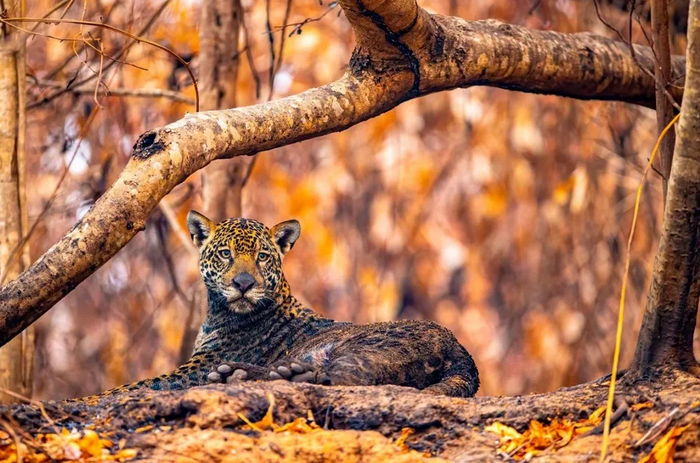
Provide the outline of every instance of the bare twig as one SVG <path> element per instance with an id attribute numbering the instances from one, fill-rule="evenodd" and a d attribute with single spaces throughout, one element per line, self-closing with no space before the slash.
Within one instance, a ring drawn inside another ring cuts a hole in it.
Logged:
<path id="1" fill-rule="evenodd" d="M 636 66 L 646 74 L 657 82 L 658 87 L 659 83 L 654 73 L 645 67 L 638 61 L 632 40 L 632 16 L 635 8 L 636 0 L 633 0 L 630 8 L 629 25 L 629 38 L 625 38 L 621 31 L 605 20 L 600 10 L 598 2 L 600 0 L 594 0 L 595 11 L 599 19 L 604 25 L 617 34 L 621 41 L 627 45 L 630 51 L 631 56 Z M 681 108 L 675 100 L 669 91 L 662 85 L 664 92 L 671 103 L 679 112 Z"/>
<path id="2" fill-rule="evenodd" d="M 277 28 L 277 31 L 280 31 L 284 32 L 287 28 L 292 27 L 292 31 L 287 35 L 290 37 L 296 33 L 300 34 L 303 26 L 310 23 L 321 21 L 324 17 L 338 6 L 338 2 L 334 1 L 328 4 L 328 9 L 318 17 L 311 18 L 307 18 L 303 21 L 295 23 L 291 23 L 287 24 L 286 22 L 281 26 Z"/>
<path id="3" fill-rule="evenodd" d="M 270 21 L 270 0 L 266 0 L 266 33 L 268 37 L 269 48 L 270 54 L 270 64 L 268 72 L 269 76 L 268 80 L 269 82 L 269 90 L 268 99 L 269 101 L 272 97 L 274 87 L 275 69 L 276 58 L 275 56 L 274 37 Z"/>
<path id="4" fill-rule="evenodd" d="M 99 52 L 100 60 L 99 69 L 96 86 L 95 84 L 93 99 L 96 105 L 102 108 L 102 106 L 99 102 L 98 97 L 98 93 L 100 86 L 102 82 L 102 77 L 104 62 L 104 48 L 103 43 L 104 42 L 100 41 L 100 54 Z"/>
<path id="5" fill-rule="evenodd" d="M 8 433 L 13 439 L 15 446 L 15 455 L 17 463 L 21 463 L 24 461 L 19 438 L 14 430 L 8 423 L 3 420 L 0 420 L 0 424 Z"/>
<path id="6" fill-rule="evenodd" d="M 53 79 L 57 75 L 67 66 L 71 63 L 75 55 L 69 55 L 67 59 L 60 65 L 51 71 L 47 73 L 46 78 L 49 79 Z M 106 23 L 109 22 L 113 13 L 121 2 L 121 0 L 114 1 L 105 15 L 101 16 L 101 21 Z M 30 30 L 35 31 L 42 23 L 38 23 Z M 51 11 L 43 16 L 45 18 L 50 16 L 52 13 Z"/>
<path id="7" fill-rule="evenodd" d="M 60 96 L 70 91 L 70 85 L 81 86 L 91 81 L 97 76 L 91 75 L 77 82 L 72 82 L 63 89 L 45 97 L 40 101 L 28 105 L 28 108 L 37 107 L 47 103 Z M 138 32 L 135 36 L 142 36 L 149 30 L 171 1 L 172 0 L 164 0 L 145 24 Z M 136 40 L 132 40 L 129 44 L 124 47 L 115 55 L 115 59 L 118 59 L 125 55 L 128 50 L 135 44 L 139 42 Z M 103 72 L 105 72 L 113 66 L 116 61 L 112 61 L 105 66 Z M 50 74 L 49 78 L 53 77 L 54 74 Z"/>
<path id="8" fill-rule="evenodd" d="M 130 38 L 137 42 L 142 42 L 150 45 L 168 53 L 180 62 L 185 68 L 192 79 L 195 92 L 195 107 L 197 112 L 199 109 L 199 94 L 196 79 L 192 70 L 189 65 L 179 54 L 167 47 L 151 40 L 138 36 L 111 25 L 92 21 L 65 19 L 55 20 L 57 19 L 31 18 L 0 18 L 0 22 L 11 24 L 13 22 L 37 22 L 50 23 L 58 21 L 63 23 L 85 25 L 102 28 L 112 31 Z"/>
<path id="9" fill-rule="evenodd" d="M 179 92 L 163 89 L 118 88 L 111 88 L 99 91 L 98 94 L 102 96 L 132 97 L 139 98 L 163 98 L 178 102 L 189 104 L 195 104 L 193 99 Z M 59 82 L 39 80 L 35 80 L 35 85 L 51 88 L 64 88 L 66 85 Z M 76 94 L 88 94 L 93 93 L 93 89 L 85 87 L 69 88 L 70 92 Z"/>
<path id="10" fill-rule="evenodd" d="M 75 0 L 69 0 L 68 3 L 64 9 L 59 17 L 60 19 L 64 18 L 68 11 L 72 6 L 74 4 Z"/>
<path id="11" fill-rule="evenodd" d="M 632 446 L 636 448 L 640 446 L 653 439 L 667 429 L 670 424 L 672 423 L 676 416 L 680 411 L 678 407 L 675 407 L 671 412 L 656 423 Z"/>
<path id="12" fill-rule="evenodd" d="M 54 420 L 50 418 L 42 402 L 38 401 L 17 393 L 8 389 L 0 387 L 0 392 L 6 394 L 37 407 L 39 409 L 42 416 L 53 429 L 56 434 L 61 434 Z"/>

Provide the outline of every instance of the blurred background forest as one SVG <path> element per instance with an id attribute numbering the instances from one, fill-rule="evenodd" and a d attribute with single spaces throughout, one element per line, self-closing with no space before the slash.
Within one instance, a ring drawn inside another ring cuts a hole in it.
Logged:
<path id="1" fill-rule="evenodd" d="M 487 88 L 470 88 L 427 96 L 346 131 L 258 155 L 243 192 L 243 214 L 270 225 L 294 217 L 302 223 L 302 237 L 285 262 L 285 272 L 297 297 L 327 317 L 359 323 L 406 318 L 432 319 L 450 328 L 477 361 L 483 383 L 480 394 L 497 395 L 545 391 L 594 379 L 609 372 L 625 248 L 636 189 L 655 139 L 656 125 L 654 111 L 621 103 L 587 102 Z M 100 56 L 78 43 L 37 36 L 27 42 L 28 116 L 27 176 L 30 224 L 40 219 L 29 240 L 32 261 L 56 242 L 112 183 L 128 159 L 133 144 L 143 131 L 177 120 L 193 108 L 194 89 L 188 73 L 172 56 L 145 44 L 135 44 L 101 75 L 113 96 L 93 95 Z M 174 190 L 150 218 L 146 229 L 113 259 L 47 313 L 37 324 L 35 397 L 45 399 L 85 395 L 172 369 L 180 363 L 181 345 L 198 277 L 198 266 L 184 226 L 186 212 L 201 208 L 201 181 L 198 173 Z M 298 24 L 282 31 L 288 0 L 242 1 L 246 27 L 241 33 L 237 104 L 243 106 L 292 94 L 330 82 L 343 74 L 353 48 L 352 30 L 335 3 L 316 0 L 293 0 L 287 24 Z M 170 47 L 190 62 L 197 74 L 199 1 L 195 0 L 94 0 L 75 2 L 65 17 L 104 21 Z M 474 20 L 492 18 L 530 27 L 565 32 L 589 31 L 617 38 L 599 19 L 593 1 L 557 0 L 460 2 L 456 0 L 419 0 L 430 11 Z M 622 364 L 630 360 L 641 317 L 661 223 L 661 180 L 655 173 L 646 186 L 633 252 Z M 114 56 L 132 40 L 97 28 L 82 28 L 103 41 L 105 53 Z M 285 36 L 283 57 L 271 88 L 268 19 L 277 48 Z M 605 4 L 600 11 L 610 23 L 626 29 L 629 17 L 622 8 Z M 56 37 L 76 37 L 80 26 L 40 25 L 35 32 Z M 28 1 L 28 17 L 41 17 L 57 4 L 56 0 Z M 634 41 L 646 44 L 645 2 L 637 2 L 642 18 L 634 23 Z M 117 94 L 139 90 L 165 90 L 165 97 L 136 97 Z M 673 36 L 672 52 L 684 52 L 684 35 Z"/>

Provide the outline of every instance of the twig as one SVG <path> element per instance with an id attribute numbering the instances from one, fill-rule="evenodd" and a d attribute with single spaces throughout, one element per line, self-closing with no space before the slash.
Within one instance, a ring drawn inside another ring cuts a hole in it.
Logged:
<path id="1" fill-rule="evenodd" d="M 655 81 L 659 86 L 659 82 L 654 73 L 649 70 L 638 61 L 632 40 L 632 15 L 635 8 L 636 0 L 632 0 L 630 11 L 629 28 L 629 40 L 625 38 L 620 31 L 605 20 L 600 11 L 598 0 L 594 0 L 595 11 L 600 21 L 607 27 L 616 33 L 622 42 L 626 44 L 629 47 L 631 56 L 634 62 L 638 67 L 641 70 Z M 671 103 L 678 111 L 682 110 L 679 104 L 678 104 L 665 86 L 662 86 L 664 92 Z"/>
<path id="2" fill-rule="evenodd" d="M 20 444 L 21 444 L 19 438 L 13 428 L 3 420 L 0 419 L 0 425 L 5 428 L 7 432 L 11 435 L 15 444 L 16 461 L 19 463 L 23 463 L 23 457 Z"/>
<path id="3" fill-rule="evenodd" d="M 29 403 L 34 406 L 38 407 L 42 415 L 42 416 L 53 429 L 56 434 L 60 434 L 58 429 L 54 420 L 50 418 L 42 402 L 29 398 L 23 395 L 2 387 L 0 387 L 0 392 L 11 396 L 25 402 Z"/>
<path id="4" fill-rule="evenodd" d="M 136 35 L 141 37 L 149 30 L 171 1 L 172 0 L 164 0 L 147 22 Z M 28 105 L 28 108 L 32 108 L 40 106 L 47 103 L 60 96 L 70 91 L 70 84 L 63 89 L 43 98 L 40 102 L 36 102 Z M 136 40 L 132 40 L 129 44 L 121 49 L 115 56 L 118 59 L 125 55 L 128 50 L 135 44 L 139 42 Z M 95 78 L 95 76 L 91 75 L 76 83 L 75 86 L 80 86 L 89 82 Z M 103 71 L 106 71 L 114 65 L 115 61 L 112 61 L 106 65 Z M 50 74 L 49 77 L 53 77 L 54 74 Z"/>
<path id="5" fill-rule="evenodd" d="M 653 425 L 646 434 L 645 434 L 632 446 L 636 448 L 643 445 L 650 440 L 652 440 L 661 433 L 668 427 L 680 410 L 677 406 L 666 416 Z"/>
<path id="6" fill-rule="evenodd" d="M 75 0 L 69 0 L 68 3 L 64 9 L 59 17 L 60 19 L 64 18 L 67 13 L 67 12 L 72 6 L 74 4 Z"/>
<path id="7" fill-rule="evenodd" d="M 179 54 L 167 47 L 158 43 L 142 37 L 137 36 L 114 26 L 107 24 L 91 21 L 68 19 L 53 20 L 42 18 L 0 18 L 0 22 L 8 23 L 10 26 L 12 22 L 35 22 L 50 23 L 58 21 L 69 24 L 87 25 L 106 29 L 128 37 L 137 42 L 142 42 L 150 45 L 168 53 L 180 62 L 185 68 L 192 79 L 195 92 L 195 105 L 196 111 L 199 111 L 199 94 L 196 79 L 192 70 L 189 65 Z"/>
<path id="8" fill-rule="evenodd" d="M 67 59 L 60 65 L 56 68 L 55 68 L 46 75 L 46 79 L 52 79 L 66 67 L 73 59 L 76 55 L 69 55 Z M 118 5 L 121 3 L 121 0 L 115 0 L 105 15 L 101 17 L 102 22 L 109 22 L 113 13 Z M 30 30 L 34 31 L 42 24 L 38 23 Z M 52 13 L 51 11 L 43 16 L 45 18 L 50 16 Z"/>
<path id="9" fill-rule="evenodd" d="M 269 76 L 269 91 L 268 100 L 272 99 L 273 88 L 274 90 L 275 66 L 276 61 L 275 52 L 274 41 L 274 37 L 271 26 L 270 19 L 270 0 L 266 0 L 266 31 L 268 38 L 269 47 L 270 53 L 270 64 L 268 72 Z"/>
<path id="10" fill-rule="evenodd" d="M 613 414 L 610 420 L 610 427 L 614 426 L 617 422 L 629 412 L 630 407 L 627 400 L 622 398 L 618 407 Z M 604 429 L 604 423 L 597 424 L 597 426 L 581 435 L 581 437 L 584 437 L 592 435 L 597 435 L 603 433 Z"/>
<path id="11" fill-rule="evenodd" d="M 141 98 L 163 98 L 178 102 L 189 104 L 194 104 L 194 100 L 180 92 L 164 89 L 148 89 L 126 88 L 112 88 L 99 91 L 99 95 L 104 96 L 132 97 Z M 50 88 L 64 88 L 64 84 L 57 82 L 51 81 L 35 80 L 35 85 Z M 88 94 L 93 93 L 93 89 L 85 87 L 81 87 L 77 88 L 73 87 L 68 90 L 75 94 Z"/>
<path id="12" fill-rule="evenodd" d="M 47 12 L 45 13 L 43 17 L 47 18 L 57 11 L 62 7 L 69 2 L 71 2 L 71 5 L 74 0 L 63 0 L 57 4 Z M 41 24 L 37 24 L 32 28 L 32 32 L 34 32 L 40 25 Z"/>
<path id="13" fill-rule="evenodd" d="M 102 41 L 100 41 L 100 52 L 99 54 L 100 58 L 99 71 L 96 85 L 95 85 L 93 98 L 96 105 L 102 108 L 102 106 L 99 102 L 98 97 L 98 93 L 100 86 L 102 82 L 102 77 L 104 61 L 104 46 Z"/>
<path id="14" fill-rule="evenodd" d="M 303 21 L 295 23 L 284 24 L 276 29 L 283 32 L 289 27 L 293 27 L 292 31 L 287 35 L 290 37 L 296 33 L 300 35 L 302 27 L 309 23 L 316 22 L 321 20 L 329 13 L 338 6 L 337 0 L 329 3 L 328 8 L 324 13 L 317 17 L 313 18 L 307 18 Z"/>
<path id="15" fill-rule="evenodd" d="M 283 59 L 283 53 L 285 44 L 286 36 L 285 34 L 281 34 L 277 63 L 275 67 L 274 75 L 276 75 L 281 67 Z M 283 24 L 285 24 L 288 22 L 291 12 L 292 0 L 287 0 Z"/>
<path id="16" fill-rule="evenodd" d="M 166 239 L 161 226 L 156 226 L 156 230 L 159 240 L 158 240 L 168 272 L 172 286 L 177 295 L 186 308 L 188 304 L 188 299 L 182 290 L 177 280 L 177 273 L 175 270 L 175 266 L 172 259 L 172 256 L 168 250 Z"/>

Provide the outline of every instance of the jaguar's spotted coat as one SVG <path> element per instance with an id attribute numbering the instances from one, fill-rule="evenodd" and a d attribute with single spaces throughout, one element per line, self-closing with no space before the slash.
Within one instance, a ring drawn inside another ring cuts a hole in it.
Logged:
<path id="1" fill-rule="evenodd" d="M 391 384 L 415 387 L 430 393 L 465 397 L 475 395 L 479 385 L 478 372 L 470 355 L 447 329 L 428 321 L 402 321 L 360 325 L 337 322 L 323 317 L 300 304 L 291 293 L 281 267 L 283 257 L 292 247 L 301 233 L 298 221 L 286 221 L 269 229 L 261 223 L 251 219 L 230 219 L 216 224 L 193 210 L 188 216 L 188 226 L 193 240 L 200 250 L 200 270 L 208 292 L 208 315 L 200 331 L 193 354 L 189 361 L 173 372 L 111 390 L 108 394 L 148 387 L 154 389 L 180 389 L 212 382 L 246 379 L 264 380 L 285 378 L 290 380 L 339 385 L 368 385 Z"/>

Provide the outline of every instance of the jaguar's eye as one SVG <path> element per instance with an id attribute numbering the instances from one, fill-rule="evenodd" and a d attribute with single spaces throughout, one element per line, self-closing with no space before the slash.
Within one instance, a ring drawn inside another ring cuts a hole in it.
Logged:
<path id="1" fill-rule="evenodd" d="M 230 259 L 231 255 L 231 251 L 228 249 L 222 249 L 218 251 L 218 255 L 223 259 Z"/>
<path id="2" fill-rule="evenodd" d="M 259 262 L 264 262 L 269 259 L 269 254 L 262 252 L 260 252 L 257 257 Z"/>

